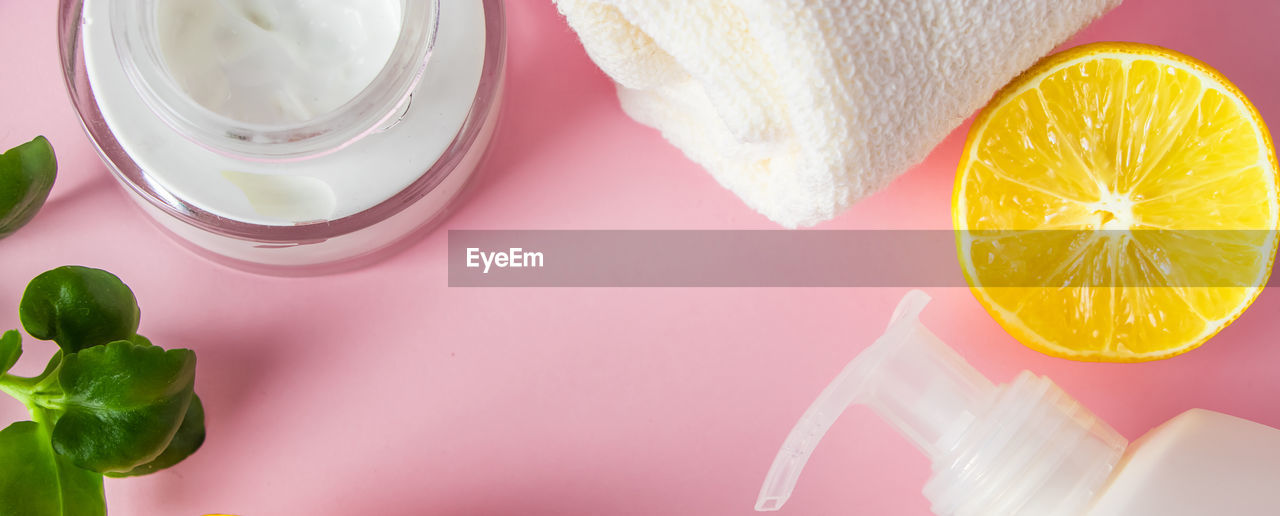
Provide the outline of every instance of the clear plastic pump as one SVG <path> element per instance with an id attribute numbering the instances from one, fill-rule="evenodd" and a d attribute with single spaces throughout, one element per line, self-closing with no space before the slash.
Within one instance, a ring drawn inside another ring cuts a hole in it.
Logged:
<path id="1" fill-rule="evenodd" d="M 913 443 L 933 464 L 933 476 L 923 490 L 937 515 L 996 515 L 1000 514 L 1079 515 L 1103 485 L 1127 445 L 1126 440 L 1047 379 L 1024 371 L 1012 383 L 995 385 L 920 323 L 918 316 L 931 299 L 924 292 L 912 291 L 900 302 L 884 335 L 848 364 L 812 404 L 787 437 L 765 479 L 755 508 L 760 511 L 777 510 L 786 502 L 813 450 L 840 414 L 853 403 L 867 405 Z"/>

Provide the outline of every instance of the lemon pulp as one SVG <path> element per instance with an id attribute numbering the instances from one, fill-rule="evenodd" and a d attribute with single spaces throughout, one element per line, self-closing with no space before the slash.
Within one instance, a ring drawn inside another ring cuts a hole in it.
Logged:
<path id="1" fill-rule="evenodd" d="M 952 203 L 960 263 L 973 292 L 989 313 L 1020 342 L 1047 354 L 1080 360 L 1137 361 L 1164 358 L 1194 349 L 1239 316 L 1264 287 L 1275 257 L 1280 211 L 1275 152 L 1259 113 L 1229 81 L 1203 63 L 1164 48 L 1129 43 L 1100 43 L 1083 46 L 1046 58 L 1002 90 L 973 123 L 959 167 Z"/>

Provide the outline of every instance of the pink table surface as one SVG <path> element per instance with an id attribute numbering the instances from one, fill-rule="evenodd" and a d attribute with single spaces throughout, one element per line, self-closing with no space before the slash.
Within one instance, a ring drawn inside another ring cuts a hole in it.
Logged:
<path id="1" fill-rule="evenodd" d="M 289 279 L 251 275 L 214 265 L 176 245 L 153 227 L 116 186 L 82 134 L 64 91 L 56 50 L 54 0 L 0 0 L 0 149 L 44 133 L 59 150 L 60 176 L 46 209 L 24 230 L 0 244 L 0 328 L 18 327 L 17 302 L 27 279 L 59 264 L 83 264 L 115 271 L 135 289 L 143 308 L 142 331 L 163 346 L 192 348 L 199 354 L 198 388 L 207 406 L 210 436 L 202 451 L 179 466 L 147 478 L 106 481 L 112 515 L 190 515 L 219 512 L 242 515 L 747 514 L 783 435 L 831 377 L 876 336 L 905 289 L 448 289 L 443 229 L 374 267 L 335 276 Z M 619 109 L 609 81 L 595 68 L 549 1 L 508 1 L 511 34 L 508 108 L 484 182 L 472 200 L 446 223 L 446 229 L 673 229 L 772 228 L 653 131 L 630 121 Z M 1131 438 L 1187 408 L 1206 407 L 1279 426 L 1280 292 L 1268 289 L 1242 318 L 1203 348 L 1172 360 L 1133 365 L 1075 363 L 1038 354 L 1019 345 L 989 318 L 965 288 L 940 288 L 923 319 L 992 379 L 1004 382 L 1024 367 L 1048 375 Z M 1280 4 L 1272 1 L 1130 0 L 1074 40 L 1131 40 L 1165 45 L 1202 58 L 1234 80 L 1269 120 L 1280 120 L 1280 47 L 1274 38 Z M 865 410 L 855 410 L 835 426 L 809 466 L 784 514 L 928 514 L 920 489 L 928 474 L 926 459 Z M 966 125 L 956 132 L 922 165 L 823 228 L 949 228 L 949 195 Z M 53 346 L 29 340 L 20 373 L 34 373 Z M 2 398 L 0 423 L 24 416 L 18 403 Z"/>

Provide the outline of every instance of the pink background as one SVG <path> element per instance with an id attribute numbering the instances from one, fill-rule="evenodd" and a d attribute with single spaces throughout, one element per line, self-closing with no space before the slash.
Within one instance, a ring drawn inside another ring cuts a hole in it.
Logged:
<path id="1" fill-rule="evenodd" d="M 112 515 L 187 515 L 221 512 L 243 515 L 747 514 L 780 441 L 809 402 L 845 363 L 880 333 L 903 289 L 451 289 L 446 286 L 446 233 L 442 229 L 388 260 L 360 271 L 319 278 L 285 279 L 246 274 L 211 264 L 168 240 L 134 209 L 95 156 L 67 100 L 57 58 L 54 0 L 0 0 L 0 149 L 46 134 L 59 150 L 60 176 L 47 207 L 25 230 L 0 243 L 0 328 L 18 327 L 16 305 L 27 279 L 59 264 L 81 264 L 113 270 L 134 287 L 143 308 L 142 332 L 161 345 L 198 351 L 198 388 L 208 409 L 209 439 L 201 451 L 178 467 L 143 479 L 107 480 Z M 700 229 L 772 227 L 654 133 L 622 115 L 607 79 L 594 67 L 549 1 L 508 1 L 511 34 L 508 107 L 484 185 L 445 226 L 456 229 Z M 1200 350 L 1171 360 L 1134 366 L 1076 363 L 1043 356 L 1016 343 L 992 321 L 964 288 L 936 289 L 924 321 L 993 379 L 1004 382 L 1024 367 L 1048 375 L 1131 438 L 1187 408 L 1206 407 L 1279 426 L 1280 292 L 1268 289 L 1241 319 Z M 1074 41 L 1133 40 L 1165 45 L 1205 60 L 1236 82 L 1269 120 L 1280 120 L 1280 47 L 1274 38 L 1280 7 L 1275 1 L 1130 0 Z M 865 410 L 856 410 L 838 423 L 811 462 L 785 514 L 927 514 L 927 504 L 919 492 L 928 472 L 925 460 Z M 965 127 L 955 133 L 922 165 L 823 228 L 950 228 L 948 200 Z M 34 373 L 53 346 L 29 340 L 20 373 Z M 0 423 L 24 416 L 18 403 L 0 399 Z"/>

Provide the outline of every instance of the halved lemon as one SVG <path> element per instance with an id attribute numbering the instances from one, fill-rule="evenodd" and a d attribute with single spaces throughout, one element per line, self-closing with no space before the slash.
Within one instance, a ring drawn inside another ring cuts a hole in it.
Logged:
<path id="1" fill-rule="evenodd" d="M 1047 354 L 1076 360 L 1129 362 L 1166 358 L 1194 349 L 1236 319 L 1251 304 L 1266 283 L 1276 254 L 1280 207 L 1275 150 L 1260 115 L 1235 86 L 1206 64 L 1168 49 L 1134 43 L 1098 43 L 1078 47 L 1046 58 L 1000 91 L 972 125 L 958 169 L 953 201 L 959 260 L 971 290 L 988 312 L 1018 341 Z"/>

